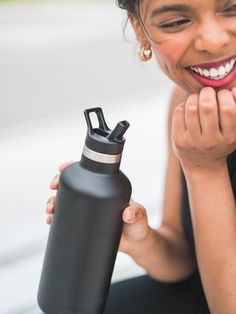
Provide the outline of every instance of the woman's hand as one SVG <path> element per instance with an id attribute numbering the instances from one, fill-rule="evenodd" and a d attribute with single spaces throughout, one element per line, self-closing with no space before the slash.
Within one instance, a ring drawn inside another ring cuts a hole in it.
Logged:
<path id="1" fill-rule="evenodd" d="M 133 245 L 139 243 L 145 239 L 148 235 L 150 230 L 148 223 L 147 216 L 145 208 L 141 205 L 133 201 L 131 201 L 129 206 L 123 211 L 122 217 L 124 224 L 123 231 L 120 243 L 119 250 L 120 251 L 128 253 L 130 249 L 132 249 Z M 53 218 L 53 214 L 55 210 L 55 196 L 51 196 L 48 200 L 46 208 L 46 213 L 48 214 L 47 218 L 47 222 L 50 226 Z M 59 168 L 59 172 L 53 179 L 50 185 L 50 189 L 57 190 L 61 174 L 65 168 L 75 162 L 70 160 L 69 162 L 62 164 Z"/>
<path id="2" fill-rule="evenodd" d="M 227 90 L 222 90 L 217 93 L 213 88 L 206 87 L 201 90 L 199 94 L 193 94 L 188 97 L 185 103 L 182 103 L 176 107 L 173 117 L 172 130 L 172 138 L 173 148 L 182 165 L 184 171 L 204 170 L 215 169 L 225 164 L 227 156 L 236 149 L 236 88 L 231 91 Z"/>
<path id="3" fill-rule="evenodd" d="M 60 181 L 60 176 L 64 169 L 75 162 L 76 161 L 68 161 L 70 162 L 63 163 L 63 164 L 59 166 L 59 172 L 53 179 L 50 184 L 50 189 L 52 190 L 56 190 L 58 189 L 59 179 Z M 55 196 L 53 196 L 49 198 L 46 205 L 47 220 L 47 224 L 51 225 L 53 215 L 55 208 Z"/>
<path id="4" fill-rule="evenodd" d="M 151 229 L 148 224 L 147 214 L 145 208 L 141 205 L 131 200 L 130 204 L 123 212 L 122 217 L 124 224 L 123 231 L 120 243 L 119 250 L 119 251 L 124 252 L 129 254 L 135 244 L 138 244 L 146 239 L 149 234 L 149 232 Z"/>

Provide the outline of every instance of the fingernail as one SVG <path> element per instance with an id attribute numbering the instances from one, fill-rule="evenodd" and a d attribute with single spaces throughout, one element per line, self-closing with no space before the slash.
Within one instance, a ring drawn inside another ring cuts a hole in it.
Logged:
<path id="1" fill-rule="evenodd" d="M 128 209 L 126 213 L 126 217 L 127 221 L 132 221 L 134 217 L 133 211 L 130 209 Z"/>
<path id="2" fill-rule="evenodd" d="M 136 211 L 135 212 L 135 220 L 139 220 L 141 218 L 142 214 L 140 210 Z"/>

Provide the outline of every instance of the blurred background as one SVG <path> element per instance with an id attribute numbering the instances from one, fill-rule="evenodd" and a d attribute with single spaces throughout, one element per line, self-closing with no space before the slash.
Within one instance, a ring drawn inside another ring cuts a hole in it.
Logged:
<path id="1" fill-rule="evenodd" d="M 36 295 L 49 228 L 46 224 L 45 210 L 47 199 L 54 194 L 49 188 L 50 181 L 58 172 L 59 165 L 67 161 L 80 159 L 86 133 L 86 125 L 83 113 L 83 109 L 101 106 L 109 127 L 113 128 L 119 120 L 128 120 L 131 125 L 126 134 L 126 143 L 121 166 L 122 170 L 131 180 L 133 187 L 133 199 L 146 207 L 150 224 L 155 227 L 160 224 L 161 216 L 163 188 L 166 159 L 166 130 L 167 108 L 170 92 L 173 87 L 169 80 L 163 76 L 154 59 L 144 65 L 137 57 L 138 45 L 128 23 L 125 39 L 122 35 L 126 14 L 116 7 L 115 1 L 105 0 L 26 0 L 8 1 L 0 0 L 0 194 L 0 314 L 30 314 L 41 313 L 37 306 Z M 128 255 L 118 253 L 114 273 L 112 278 L 113 282 L 145 273 Z"/>

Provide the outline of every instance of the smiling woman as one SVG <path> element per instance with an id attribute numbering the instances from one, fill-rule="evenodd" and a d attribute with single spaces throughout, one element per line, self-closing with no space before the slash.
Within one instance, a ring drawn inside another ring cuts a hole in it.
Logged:
<path id="1" fill-rule="evenodd" d="M 189 92 L 199 91 L 202 86 L 209 86 L 220 89 L 230 84 L 229 88 L 235 86 L 232 84 L 236 77 L 236 71 L 228 68 L 224 71 L 225 61 L 233 58 L 235 53 L 231 44 L 236 31 L 236 4 L 231 1 L 209 1 L 200 6 L 198 1 L 172 1 L 168 2 L 159 0 L 160 1 L 121 1 L 121 8 L 127 8 L 130 13 L 131 20 L 135 19 L 142 28 L 134 26 L 140 40 L 144 32 L 156 55 L 158 61 L 163 70 L 168 76 L 172 80 L 181 87 Z M 202 72 L 190 71 L 199 61 L 203 63 Z M 208 62 L 217 61 L 220 71 L 216 71 L 215 67 L 209 68 Z M 181 78 L 184 74 L 185 78 Z"/>
<path id="2" fill-rule="evenodd" d="M 161 1 L 139 1 L 138 19 L 142 26 L 142 30 L 135 28 L 140 37 L 140 32 L 144 31 L 151 45 L 164 72 L 178 85 L 189 92 L 194 92 L 199 91 L 204 86 L 209 86 L 219 89 L 227 86 L 231 88 L 236 77 L 236 71 L 231 67 L 223 68 L 227 65 L 226 60 L 231 62 L 235 55 L 235 51 L 233 44 L 235 44 L 236 24 L 236 4 L 231 1 L 207 1 L 203 5 L 199 5 L 199 1 Z M 192 67 L 196 68 L 198 63 L 202 64 L 200 71 L 192 71 Z M 218 65 L 218 69 L 214 68 Z"/>
<path id="3" fill-rule="evenodd" d="M 235 238 L 236 212 L 235 207 L 236 185 L 236 127 L 236 89 L 236 49 L 236 1 L 225 0 L 148 0 L 124 1 L 120 0 L 117 5 L 126 10 L 141 46 L 140 54 L 147 52 L 141 59 L 147 61 L 154 51 L 157 61 L 164 72 L 177 86 L 171 101 L 169 121 L 170 146 L 164 202 L 162 227 L 156 230 L 156 242 L 147 239 L 141 243 L 131 246 L 127 252 L 141 265 L 146 269 L 149 276 L 120 283 L 112 287 L 106 313 L 112 313 L 112 308 L 128 313 L 138 312 L 143 313 L 208 313 L 210 306 L 211 313 L 234 313 L 236 306 L 236 289 L 233 283 L 236 279 L 236 242 Z M 188 277 L 194 268 L 187 250 L 181 244 L 183 234 L 187 241 L 189 250 L 195 258 L 197 272 Z M 175 281 L 179 283 L 168 285 L 162 281 Z M 179 185 L 181 181 L 177 179 L 182 171 L 182 189 Z M 181 271 L 180 264 L 185 265 L 185 273 Z M 177 213 L 182 216 L 182 223 L 177 218 Z M 225 245 L 230 253 L 225 253 Z M 149 254 L 141 254 L 148 249 Z M 202 281 L 204 292 L 200 285 Z M 191 292 L 196 295 L 193 299 Z M 177 196 L 179 192 L 183 198 Z M 173 240 L 174 233 L 177 238 Z M 180 305 L 176 299 L 177 294 Z M 175 194 L 171 188 L 175 188 Z"/>
<path id="4" fill-rule="evenodd" d="M 168 124 L 169 152 L 163 208 L 163 217 L 161 226 L 155 230 L 149 226 L 145 208 L 138 203 L 132 202 L 123 212 L 124 227 L 119 250 L 128 254 L 142 267 L 146 270 L 147 275 L 112 285 L 104 314 L 137 314 L 194 314 L 234 314 L 236 307 L 236 208 L 235 204 L 236 194 L 236 69 L 235 65 L 236 55 L 236 0 L 117 0 L 119 7 L 126 10 L 140 46 L 139 55 L 142 61 L 148 61 L 154 55 L 162 70 L 176 85 L 171 99 Z M 54 210 L 54 202 L 51 198 L 50 216 L 48 221 L 50 224 Z M 51 187 L 57 189 L 60 173 Z M 61 171 L 66 167 L 62 166 Z"/>

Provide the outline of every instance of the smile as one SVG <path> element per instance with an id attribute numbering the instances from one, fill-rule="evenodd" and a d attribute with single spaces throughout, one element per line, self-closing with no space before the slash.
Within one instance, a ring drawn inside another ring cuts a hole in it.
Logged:
<path id="1" fill-rule="evenodd" d="M 191 70 L 200 75 L 204 77 L 213 79 L 217 80 L 221 79 L 225 77 L 231 72 L 235 65 L 236 57 L 233 58 L 227 62 L 226 62 L 218 67 L 207 68 L 197 67 L 190 67 Z"/>
<path id="2" fill-rule="evenodd" d="M 220 88 L 229 84 L 236 79 L 236 56 L 232 57 L 224 60 L 212 63 L 195 65 L 196 66 L 190 66 L 185 69 L 195 78 L 193 79 L 197 80 L 201 85 L 206 86 L 210 86 L 214 88 Z"/>

